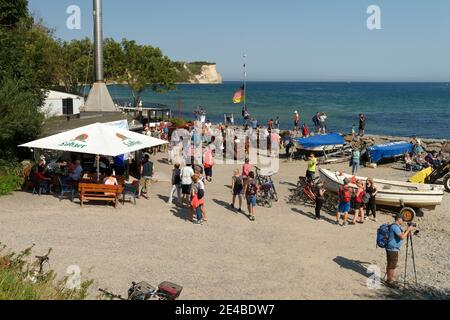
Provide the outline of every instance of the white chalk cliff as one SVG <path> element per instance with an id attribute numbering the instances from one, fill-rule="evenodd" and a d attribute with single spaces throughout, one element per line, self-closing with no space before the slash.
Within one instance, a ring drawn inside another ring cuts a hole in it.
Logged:
<path id="1" fill-rule="evenodd" d="M 194 75 L 193 79 L 191 79 L 191 83 L 208 84 L 221 84 L 222 82 L 222 77 L 218 71 L 216 66 L 215 64 L 213 65 L 203 65 L 201 69 L 201 74 L 197 75 Z"/>

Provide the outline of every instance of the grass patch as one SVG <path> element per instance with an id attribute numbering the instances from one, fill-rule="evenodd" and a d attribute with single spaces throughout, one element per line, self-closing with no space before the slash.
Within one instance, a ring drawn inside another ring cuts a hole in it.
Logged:
<path id="1" fill-rule="evenodd" d="M 87 296 L 88 290 L 94 282 L 90 280 L 82 282 L 78 289 L 69 289 L 66 284 L 68 279 L 67 277 L 61 280 L 57 281 L 57 274 L 52 270 L 39 272 L 40 265 L 38 260 L 29 262 L 33 247 L 28 248 L 18 254 L 7 250 L 6 246 L 0 244 L 0 300 L 84 300 Z"/>

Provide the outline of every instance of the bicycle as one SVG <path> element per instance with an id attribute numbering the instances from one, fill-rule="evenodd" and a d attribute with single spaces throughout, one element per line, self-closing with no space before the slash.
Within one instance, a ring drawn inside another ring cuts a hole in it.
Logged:
<path id="1" fill-rule="evenodd" d="M 125 298 L 120 295 L 118 295 L 104 289 L 99 288 L 99 291 L 103 293 L 107 297 L 111 299 L 126 300 L 155 300 L 172 301 L 177 299 L 180 295 L 182 291 L 182 287 L 173 283 L 165 281 L 158 285 L 158 289 L 146 282 L 132 282 L 132 286 L 128 290 L 128 296 L 129 297 Z"/>
<path id="2" fill-rule="evenodd" d="M 291 203 L 298 203 L 303 202 L 304 205 L 310 205 L 314 206 L 316 201 L 315 190 L 316 186 L 318 182 L 319 178 L 312 179 L 312 180 L 305 177 L 300 176 L 297 185 L 289 199 Z"/>
<path id="3" fill-rule="evenodd" d="M 267 205 L 268 207 L 272 207 L 272 201 L 278 202 L 278 195 L 276 190 L 275 185 L 272 179 L 273 174 L 267 175 L 261 175 L 261 169 L 255 166 L 255 171 L 256 175 L 255 179 L 260 188 L 258 199 L 263 205 Z"/>
<path id="4" fill-rule="evenodd" d="M 41 280 L 45 280 L 48 275 L 49 277 L 49 273 L 47 273 L 47 270 L 44 270 L 46 263 L 49 269 L 50 265 L 50 260 L 49 256 L 53 248 L 49 248 L 48 253 L 42 256 L 36 256 L 34 257 L 38 260 L 33 264 L 33 267 L 38 267 L 38 270 L 37 270 L 33 268 L 30 272 L 28 276 L 29 280 L 35 283 Z"/>

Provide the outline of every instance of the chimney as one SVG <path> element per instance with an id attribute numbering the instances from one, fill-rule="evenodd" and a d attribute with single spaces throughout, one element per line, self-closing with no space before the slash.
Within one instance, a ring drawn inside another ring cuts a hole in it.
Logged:
<path id="1" fill-rule="evenodd" d="M 93 0 L 94 33 L 94 50 L 95 72 L 95 82 L 90 92 L 84 108 L 86 112 L 97 112 L 102 111 L 109 112 L 113 112 L 117 111 L 104 81 L 103 58 L 103 29 L 102 6 L 102 0 Z"/>

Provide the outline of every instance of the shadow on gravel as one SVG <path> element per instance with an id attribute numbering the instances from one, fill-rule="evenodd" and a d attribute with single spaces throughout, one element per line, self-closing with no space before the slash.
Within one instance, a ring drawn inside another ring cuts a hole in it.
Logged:
<path id="1" fill-rule="evenodd" d="M 450 290 L 446 289 L 441 289 L 425 285 L 419 285 L 417 286 L 408 286 L 405 288 L 397 289 L 384 288 L 380 295 L 386 299 L 403 300 L 450 300 Z"/>
<path id="2" fill-rule="evenodd" d="M 216 199 L 212 199 L 213 202 L 222 207 L 235 214 L 241 214 L 247 217 L 247 215 L 245 211 L 246 205 L 245 199 L 243 199 L 242 208 L 242 212 L 240 212 L 236 209 L 233 209 L 230 205 L 230 204 L 224 201 Z M 236 205 L 238 202 L 238 200 L 236 200 Z"/>
<path id="3" fill-rule="evenodd" d="M 426 285 L 410 286 L 403 288 L 403 284 L 399 285 L 400 287 L 395 289 L 387 287 L 383 281 L 383 287 L 376 291 L 377 299 L 392 300 L 450 300 L 450 290 L 446 289 L 441 289 Z M 363 299 L 374 298 L 366 295 L 358 295 Z"/>
<path id="4" fill-rule="evenodd" d="M 353 271 L 362 275 L 366 278 L 368 276 L 366 264 L 368 266 L 372 264 L 369 262 L 364 262 L 356 260 L 352 260 L 341 256 L 338 256 L 332 260 L 342 268 L 344 268 Z"/>
<path id="5" fill-rule="evenodd" d="M 284 181 L 280 181 L 279 184 L 282 185 L 286 185 L 291 186 L 296 188 L 298 186 L 295 184 L 290 182 Z M 296 189 L 290 189 L 291 191 Z"/>
<path id="6" fill-rule="evenodd" d="M 315 214 L 310 212 L 304 212 L 303 210 L 296 208 L 294 208 L 290 209 L 294 212 L 298 213 L 308 218 L 315 220 Z M 335 220 L 333 220 L 327 217 L 328 214 L 325 214 L 323 211 L 321 214 L 321 219 L 331 224 L 336 224 Z"/>

